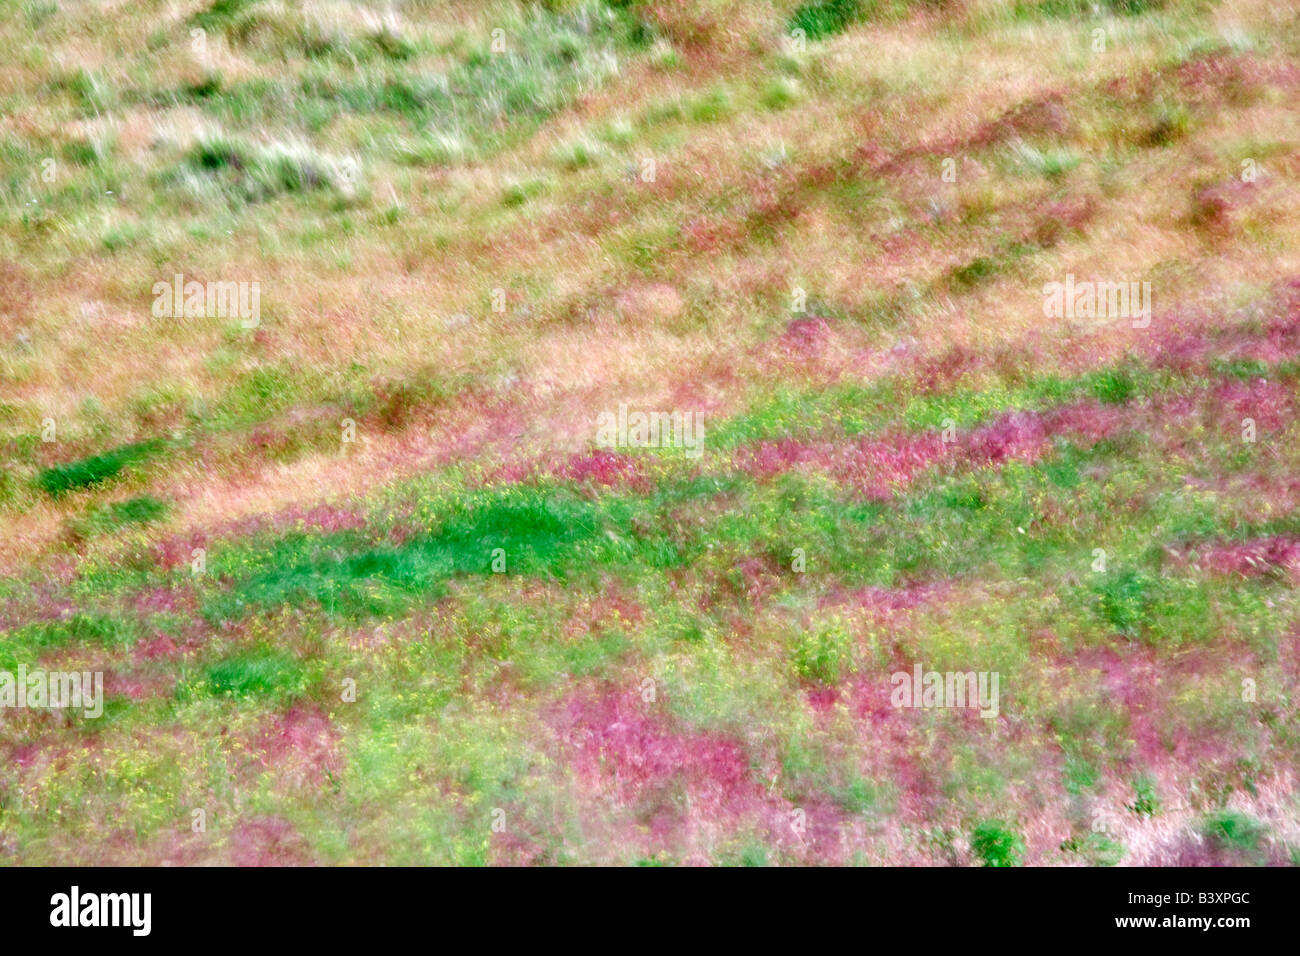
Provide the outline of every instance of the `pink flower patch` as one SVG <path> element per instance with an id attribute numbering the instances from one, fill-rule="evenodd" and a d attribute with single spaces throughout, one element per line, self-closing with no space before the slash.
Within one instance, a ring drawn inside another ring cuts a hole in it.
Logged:
<path id="1" fill-rule="evenodd" d="M 768 478 L 787 471 L 796 466 L 815 459 L 819 454 L 818 447 L 791 439 L 782 439 L 774 442 L 762 441 L 754 448 L 743 451 L 739 454 L 738 467 L 747 473 L 760 478 Z"/>
<path id="2" fill-rule="evenodd" d="M 1045 414 L 1049 433 L 1092 444 L 1111 437 L 1126 425 L 1126 414 L 1121 408 L 1094 401 L 1072 404 Z"/>
<path id="3" fill-rule="evenodd" d="M 933 394 L 942 392 L 954 386 L 956 382 L 969 373 L 980 367 L 983 362 L 983 358 L 980 353 L 966 346 L 956 345 L 940 355 L 922 360 L 916 369 L 914 379 L 917 389 L 924 394 Z"/>
<path id="4" fill-rule="evenodd" d="M 748 758 L 739 743 L 714 733 L 668 730 L 657 715 L 653 717 L 639 707 L 640 696 L 630 694 L 570 701 L 563 716 L 562 738 L 571 750 L 574 772 L 590 784 L 610 788 L 620 801 L 630 802 L 668 781 L 680 783 L 691 794 L 693 806 L 702 814 L 737 813 L 762 798 L 762 788 L 750 778 Z"/>
<path id="5" fill-rule="evenodd" d="M 919 475 L 952 454 L 974 468 L 1001 464 L 1013 460 L 1034 463 L 1050 450 L 1053 435 L 1094 443 L 1114 434 L 1127 422 L 1123 410 L 1090 401 L 1044 412 L 1011 412 L 946 444 L 940 432 L 899 433 L 886 437 L 867 437 L 849 441 L 783 439 L 763 442 L 736 454 L 736 468 L 762 479 L 808 465 L 856 489 L 867 499 L 885 501 L 909 485 Z"/>
<path id="6" fill-rule="evenodd" d="M 1158 343 L 1152 351 L 1152 361 L 1155 366 L 1171 369 L 1181 374 L 1187 374 L 1203 366 L 1206 362 L 1209 352 L 1209 342 L 1194 335 L 1177 335 L 1168 337 Z"/>
<path id="7" fill-rule="evenodd" d="M 606 449 L 596 449 L 588 452 L 575 455 L 553 470 L 554 474 L 562 479 L 580 483 L 590 483 L 606 487 L 625 486 L 640 486 L 646 484 L 641 464 L 637 459 Z"/>
<path id="8" fill-rule="evenodd" d="M 935 585 L 912 585 L 900 588 L 886 588 L 870 586 L 846 593 L 833 593 L 824 597 L 820 603 L 821 608 L 834 607 L 855 606 L 880 615 L 887 616 L 896 612 L 915 608 L 931 598 L 937 589 Z"/>
<path id="9" fill-rule="evenodd" d="M 151 687 L 149 682 L 135 676 L 125 676 L 113 673 L 105 674 L 105 693 L 112 696 L 121 695 L 126 697 L 133 701 L 139 701 L 149 698 L 160 690 L 156 687 Z"/>
<path id="10" fill-rule="evenodd" d="M 819 317 L 809 317 L 792 320 L 778 339 L 778 346 L 785 353 L 800 356 L 811 356 L 820 351 L 830 334 L 831 328 L 829 321 Z"/>
<path id="11" fill-rule="evenodd" d="M 820 713 L 828 711 L 834 707 L 840 697 L 838 689 L 832 686 L 815 686 L 808 688 L 805 692 L 806 698 L 810 706 L 815 712 Z"/>
<path id="12" fill-rule="evenodd" d="M 571 699 L 557 719 L 557 728 L 572 776 L 605 807 L 611 799 L 635 817 L 634 838 L 648 852 L 683 853 L 688 861 L 706 861 L 717 832 L 735 832 L 743 821 L 765 835 L 770 846 L 794 855 L 827 863 L 843 854 L 843 813 L 838 807 L 813 799 L 803 800 L 807 831 L 796 835 L 791 826 L 792 805 L 758 781 L 751 770 L 751 756 L 740 742 L 717 733 L 671 729 L 661 714 L 662 705 L 644 704 L 635 689 L 624 694 Z M 762 770 L 764 781 L 772 774 Z"/>
<path id="13" fill-rule="evenodd" d="M 510 485 L 536 481 L 548 478 L 599 487 L 623 487 L 644 490 L 649 486 L 642 462 L 633 456 L 602 448 L 574 454 L 561 461 L 534 459 L 507 463 L 489 473 L 484 480 L 484 485 Z"/>
<path id="14" fill-rule="evenodd" d="M 536 479 L 540 470 L 537 461 L 517 461 L 502 466 L 489 474 L 484 478 L 483 485 L 488 486 L 503 484 L 508 485 L 517 484 Z"/>
<path id="15" fill-rule="evenodd" d="M 494 832 L 488 849 L 490 866 L 529 866 L 546 865 L 549 861 L 549 852 L 546 845 L 527 836 L 507 829 L 501 832 Z"/>
<path id="16" fill-rule="evenodd" d="M 739 559 L 734 566 L 734 570 L 740 574 L 743 585 L 743 594 L 751 601 L 757 602 L 763 599 L 783 581 L 783 574 L 770 558 L 754 557 Z"/>
<path id="17" fill-rule="evenodd" d="M 342 766 L 338 752 L 338 735 L 328 717 L 314 708 L 296 707 L 281 716 L 273 717 L 263 729 L 254 743 L 253 751 L 257 756 L 255 763 L 259 769 L 272 771 L 294 783 L 315 787 L 321 785 L 329 774 L 338 774 Z"/>
<path id="18" fill-rule="evenodd" d="M 1250 322 L 1223 328 L 1211 317 L 1198 322 L 1168 318 L 1162 322 L 1166 329 L 1147 351 L 1154 364 L 1186 373 L 1208 369 L 1213 359 L 1252 360 L 1268 364 L 1274 364 L 1300 357 L 1300 277 L 1280 285 L 1268 307 L 1269 312 L 1262 329 Z"/>
<path id="19" fill-rule="evenodd" d="M 763 443 L 738 455 L 737 467 L 762 479 L 808 464 L 855 488 L 866 497 L 875 500 L 889 500 L 896 488 L 907 485 L 915 475 L 944 455 L 944 446 L 940 436 L 928 434 L 918 435 L 899 434 L 893 439 L 860 439 L 847 444 L 824 441 L 807 443 L 789 439 Z"/>
<path id="20" fill-rule="evenodd" d="M 883 501 L 890 499 L 897 489 L 906 487 L 919 474 L 944 457 L 946 449 L 940 435 L 933 434 L 900 435 L 892 440 L 862 439 L 833 457 L 828 470 L 836 479 L 854 485 L 866 498 Z"/>
<path id="21" fill-rule="evenodd" d="M 49 580 L 38 582 L 33 589 L 34 606 L 29 610 L 17 601 L 11 601 L 0 618 L 0 628 L 9 629 L 34 621 L 48 621 L 66 619 L 76 613 L 79 609 L 77 605 L 60 596 Z"/>
<path id="22" fill-rule="evenodd" d="M 48 739 L 30 742 L 14 745 L 10 751 L 8 765 L 20 771 L 26 770 L 43 762 L 51 766 L 57 766 L 61 758 L 65 755 L 66 747 L 55 748 Z"/>
<path id="23" fill-rule="evenodd" d="M 1300 540 L 1287 537 L 1277 536 L 1214 546 L 1201 552 L 1196 564 L 1218 574 L 1248 577 L 1258 577 L 1278 569 L 1286 571 L 1295 579 L 1300 579 Z"/>
<path id="24" fill-rule="evenodd" d="M 638 624 L 643 618 L 645 612 L 635 600 L 611 591 L 584 602 L 564 625 L 563 634 L 569 640 L 584 640 L 600 634 L 610 629 Z"/>
<path id="25" fill-rule="evenodd" d="M 309 530 L 317 530 L 329 533 L 362 529 L 366 523 L 365 517 L 358 512 L 330 505 L 320 505 L 305 511 L 291 511 L 276 517 L 282 522 L 298 524 Z"/>
<path id="26" fill-rule="evenodd" d="M 176 593 L 169 588 L 155 588 L 139 593 L 136 597 L 134 603 L 136 611 L 141 614 L 160 613 L 171 613 L 177 611 Z"/>
<path id="27" fill-rule="evenodd" d="M 262 817 L 238 823 L 230 841 L 231 863 L 235 866 L 301 866 L 311 863 L 311 851 L 308 843 L 290 822 L 280 817 Z"/>
<path id="28" fill-rule="evenodd" d="M 180 649 L 172 637 L 162 633 L 157 633 L 153 636 L 136 644 L 133 650 L 134 659 L 139 662 L 161 659 L 172 659 L 180 655 Z"/>
<path id="29" fill-rule="evenodd" d="M 974 462 L 996 464 L 1012 459 L 1034 463 L 1048 448 L 1048 430 L 1042 416 L 1034 413 L 1018 412 L 1006 415 L 989 425 L 978 429 L 972 433 L 967 444 L 967 453 Z"/>
<path id="30" fill-rule="evenodd" d="M 852 711 L 860 718 L 876 724 L 901 715 L 901 711 L 893 705 L 891 698 L 893 685 L 882 672 L 874 678 L 860 678 L 853 682 L 851 689 Z M 896 669 L 901 670 L 904 666 L 900 664 Z"/>
<path id="31" fill-rule="evenodd" d="M 1295 418 L 1295 400 L 1291 390 L 1277 383 L 1257 378 L 1248 382 L 1232 381 L 1223 383 L 1214 389 L 1212 396 L 1215 406 L 1227 413 L 1226 427 L 1240 429 L 1242 419 L 1249 417 L 1255 420 L 1257 428 L 1270 431 L 1287 427 Z"/>
<path id="32" fill-rule="evenodd" d="M 156 563 L 161 569 L 169 571 L 181 566 L 189 564 L 193 557 L 193 550 L 204 546 L 203 538 L 195 533 L 185 535 L 172 535 L 153 545 L 153 556 Z"/>

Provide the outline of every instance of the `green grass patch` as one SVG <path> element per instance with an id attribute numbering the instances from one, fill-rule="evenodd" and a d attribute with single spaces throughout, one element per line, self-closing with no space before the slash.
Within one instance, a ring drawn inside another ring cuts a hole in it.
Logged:
<path id="1" fill-rule="evenodd" d="M 328 154 L 303 141 L 279 141 L 265 144 L 223 135 L 203 138 L 190 150 L 187 160 L 189 170 L 208 176 L 219 184 L 224 192 L 233 199 L 251 203 L 265 201 L 280 195 L 327 190 L 337 196 L 347 196 L 359 175 L 359 166 L 353 160 Z M 174 178 L 185 180 L 178 170 Z"/>
<path id="2" fill-rule="evenodd" d="M 1025 848 L 1022 838 L 1009 824 L 998 820 L 980 822 L 972 831 L 971 840 L 971 849 L 976 858 L 986 867 L 1009 867 L 1021 865 Z"/>
<path id="3" fill-rule="evenodd" d="M 1160 804 L 1153 779 L 1147 776 L 1140 776 L 1134 780 L 1134 799 L 1132 803 L 1126 805 L 1126 808 L 1140 817 L 1150 817 L 1159 812 Z"/>
<path id="4" fill-rule="evenodd" d="M 123 445 L 109 451 L 73 462 L 44 469 L 39 475 L 37 481 L 38 487 L 49 495 L 57 497 L 71 491 L 95 486 L 116 477 L 128 466 L 143 461 L 158 452 L 164 446 L 160 439 Z"/>
<path id="5" fill-rule="evenodd" d="M 987 256 L 981 256 L 964 265 L 953 269 L 949 276 L 953 285 L 960 289 L 966 289 L 974 287 L 995 275 L 998 270 L 997 261 Z"/>
<path id="6" fill-rule="evenodd" d="M 215 0 L 210 6 L 192 15 L 189 20 L 192 25 L 207 30 L 217 30 L 221 29 L 255 6 L 260 0 Z"/>
<path id="7" fill-rule="evenodd" d="M 1225 809 L 1212 814 L 1202 823 L 1201 832 L 1209 842 L 1218 849 L 1228 851 L 1247 852 L 1256 850 L 1267 832 L 1266 826 L 1254 818 L 1240 812 Z"/>
<path id="8" fill-rule="evenodd" d="M 114 616 L 88 611 L 78 611 L 64 617 L 28 623 L 9 631 L 4 640 L 0 642 L 0 659 L 12 663 L 25 659 L 25 655 L 35 656 L 49 650 L 80 644 L 111 649 L 127 647 L 138 637 L 138 629 L 135 624 Z"/>
<path id="9" fill-rule="evenodd" d="M 795 672 L 801 679 L 831 686 L 838 684 L 842 676 L 854 668 L 853 652 L 854 638 L 845 625 L 837 620 L 819 624 L 815 629 L 800 631 L 793 642 L 791 656 Z"/>
<path id="10" fill-rule="evenodd" d="M 552 489 L 513 487 L 467 494 L 435 519 L 434 530 L 419 532 L 400 544 L 378 542 L 357 534 L 316 535 L 296 533 L 213 556 L 212 567 L 236 569 L 230 589 L 209 601 L 204 612 L 214 619 L 238 617 L 249 610 L 315 603 L 330 613 L 361 617 L 393 612 L 418 599 L 435 599 L 446 593 L 446 584 L 452 577 L 501 573 L 563 577 L 572 570 L 597 568 L 622 547 L 603 532 L 608 520 L 600 507 L 569 492 Z"/>
<path id="11" fill-rule="evenodd" d="M 297 660 L 285 653 L 263 649 L 229 657 L 209 667 L 204 676 L 204 684 L 209 693 L 218 696 L 240 697 L 259 696 L 292 696 L 302 692 L 305 686 L 305 671 Z"/>
<path id="12" fill-rule="evenodd" d="M 1090 832 L 1082 838 L 1072 837 L 1062 842 L 1060 849 L 1063 853 L 1077 854 L 1090 866 L 1116 866 L 1122 861 L 1127 851 L 1123 845 L 1106 837 L 1102 834 Z"/>
<path id="13" fill-rule="evenodd" d="M 860 16 L 863 4 L 860 0 L 817 0 L 817 2 L 807 3 L 797 8 L 791 16 L 787 24 L 788 31 L 801 30 L 809 40 L 819 40 L 842 32 Z"/>
<path id="14" fill-rule="evenodd" d="M 163 519 L 169 509 L 166 503 L 148 495 L 143 495 L 102 507 L 92 508 L 87 515 L 74 523 L 74 530 L 85 538 L 115 533 L 125 527 L 150 524 Z"/>

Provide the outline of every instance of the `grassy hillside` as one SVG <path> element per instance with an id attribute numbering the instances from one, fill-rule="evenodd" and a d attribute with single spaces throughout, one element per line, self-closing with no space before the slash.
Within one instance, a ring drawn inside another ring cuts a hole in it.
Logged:
<path id="1" fill-rule="evenodd" d="M 104 714 L 0 707 L 0 861 L 9 863 L 770 864 L 1281 864 L 1300 862 L 1300 430 L 1300 17 L 1268 0 L 601 0 L 342 2 L 243 0 L 72 4 L 0 0 L 0 489 L 0 670 L 103 671 Z M 891 676 L 923 670 L 998 674 L 999 711 L 895 706 Z M 597 419 L 621 408 L 703 415 L 702 451 L 601 446 Z M 1045 289 L 1072 282 L 1150 283 L 1150 317 L 1053 313 Z M 258 315 L 157 307 L 178 274 L 185 282 L 257 284 Z"/>

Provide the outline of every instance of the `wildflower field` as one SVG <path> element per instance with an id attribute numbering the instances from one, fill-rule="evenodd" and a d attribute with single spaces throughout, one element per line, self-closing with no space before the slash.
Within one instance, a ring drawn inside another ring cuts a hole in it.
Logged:
<path id="1" fill-rule="evenodd" d="M 1271 0 L 415 0 L 389 3 L 329 0 L 2 0 L 0 84 L 0 672 L 102 674 L 101 710 L 22 704 L 0 677 L 0 864 L 882 865 L 1290 865 L 1300 854 L 1300 10 Z"/>

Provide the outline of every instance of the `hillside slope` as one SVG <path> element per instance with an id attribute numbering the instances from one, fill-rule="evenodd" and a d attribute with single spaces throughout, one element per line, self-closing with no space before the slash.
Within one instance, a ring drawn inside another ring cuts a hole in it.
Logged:
<path id="1" fill-rule="evenodd" d="M 1270 864 L 1300 861 L 1300 606 L 1300 110 L 1300 17 L 1267 0 L 824 0 L 291 2 L 248 0 L 72 4 L 13 0 L 0 16 L 8 57 L 0 81 L 0 672 L 103 672 L 103 715 L 0 706 L 0 861 L 23 863 Z M 997 681 L 991 706 L 903 706 L 928 672 Z M 638 447 L 638 411 L 676 426 Z"/>

